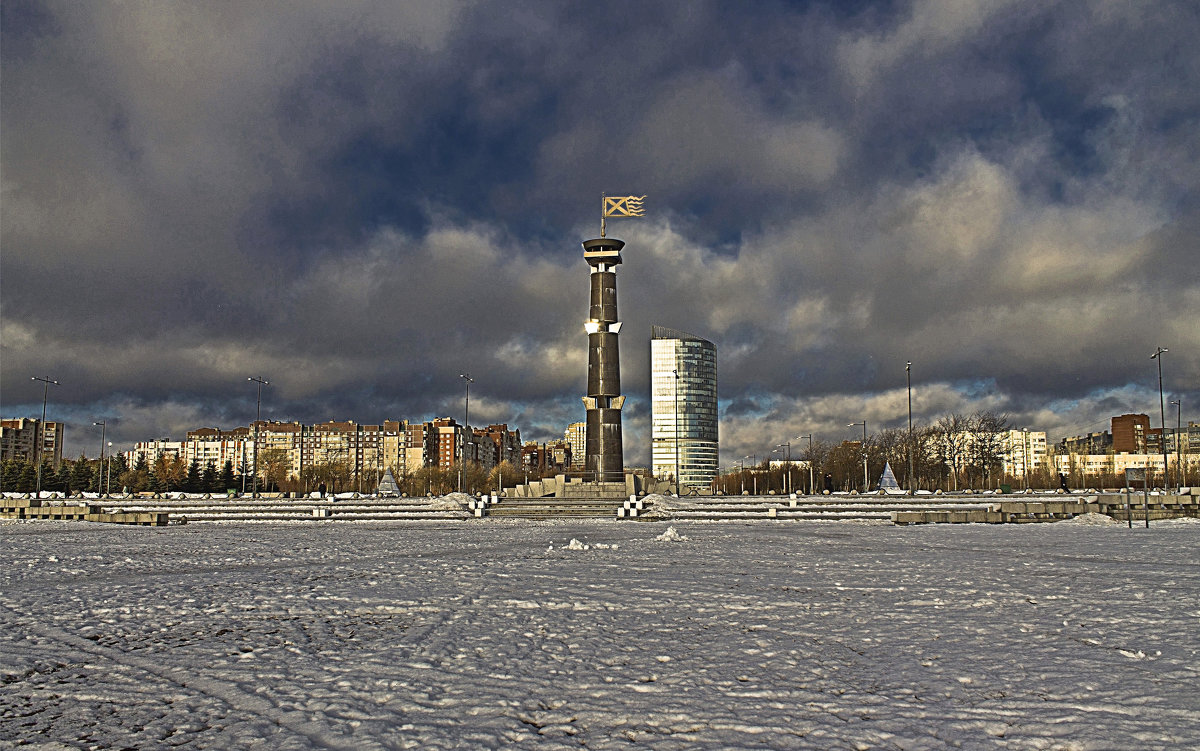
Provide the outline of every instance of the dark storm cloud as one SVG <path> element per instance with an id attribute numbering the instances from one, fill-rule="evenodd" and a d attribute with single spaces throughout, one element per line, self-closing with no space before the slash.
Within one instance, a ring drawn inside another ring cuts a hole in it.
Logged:
<path id="1" fill-rule="evenodd" d="M 1 376 L 5 416 L 40 410 L 35 373 L 58 377 L 54 408 L 72 422 L 111 417 L 121 441 L 175 434 L 195 425 L 244 423 L 253 403 L 246 376 L 267 376 L 271 417 L 297 420 L 415 418 L 461 413 L 460 372 L 473 373 L 472 421 L 510 421 L 542 441 L 583 415 L 586 271 L 577 242 L 593 235 L 600 191 L 649 193 L 649 218 L 609 226 L 629 243 L 620 283 L 630 461 L 646 460 L 648 333 L 651 323 L 692 331 L 718 343 L 726 457 L 812 431 L 839 439 L 852 419 L 893 427 L 907 415 L 903 363 L 912 359 L 919 417 L 990 407 L 1051 435 L 1102 428 L 1109 413 L 1152 409 L 1154 346 L 1167 346 L 1166 387 L 1188 405 L 1200 400 L 1200 231 L 1200 97 L 1199 12 L 1193 3 L 912 1 L 887 3 L 317 3 L 304 4 L 8 3 L 3 5 Z"/>

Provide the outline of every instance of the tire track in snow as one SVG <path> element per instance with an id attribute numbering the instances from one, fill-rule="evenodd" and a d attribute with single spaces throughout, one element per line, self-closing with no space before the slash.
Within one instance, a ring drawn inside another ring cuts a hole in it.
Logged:
<path id="1" fill-rule="evenodd" d="M 307 739 L 316 748 L 351 751 L 367 748 L 383 748 L 379 745 L 332 734 L 312 722 L 293 715 L 299 714 L 285 711 L 256 695 L 248 693 L 235 684 L 193 674 L 182 669 L 160 665 L 156 661 L 104 646 L 49 624 L 39 622 L 32 625 L 40 635 L 50 637 L 75 650 L 120 665 L 137 669 L 224 703 L 236 712 L 248 712 Z M 0 603 L 0 609 L 6 612 L 9 627 L 24 617 L 5 603 Z"/>

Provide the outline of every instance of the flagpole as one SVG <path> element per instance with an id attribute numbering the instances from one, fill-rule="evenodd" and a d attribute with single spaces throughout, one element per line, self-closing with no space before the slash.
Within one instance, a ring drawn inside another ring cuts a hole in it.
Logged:
<path id="1" fill-rule="evenodd" d="M 602 207 L 601 232 L 600 234 L 601 238 L 606 237 L 606 216 L 607 212 L 606 207 L 606 194 L 602 192 Z"/>

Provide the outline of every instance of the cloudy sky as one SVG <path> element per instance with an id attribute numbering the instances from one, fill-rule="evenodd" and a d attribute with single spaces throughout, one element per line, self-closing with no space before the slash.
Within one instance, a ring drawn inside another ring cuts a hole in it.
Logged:
<path id="1" fill-rule="evenodd" d="M 627 460 L 648 462 L 648 340 L 652 323 L 692 332 L 718 345 L 723 464 L 808 433 L 833 441 L 857 434 L 846 423 L 866 419 L 871 430 L 907 424 L 904 362 L 911 360 L 916 421 L 988 408 L 1055 438 L 1107 427 L 1110 415 L 1146 411 L 1159 424 L 1155 346 L 1163 346 L 1166 399 L 1183 398 L 1183 422 L 1200 416 L 1200 7 L 1192 0 L 898 0 L 894 2 L 270 2 L 3 2 L 0 308 L 0 409 L 6 417 L 41 414 L 42 376 L 53 377 L 48 417 L 68 422 L 68 454 L 98 452 L 100 419 L 117 443 L 247 423 L 255 414 L 254 376 L 264 376 L 263 417 L 304 422 L 463 416 L 463 371 L 472 374 L 471 423 L 509 422 L 527 439 L 550 440 L 584 413 L 588 273 L 579 242 L 597 236 L 601 195 L 647 194 L 647 218 L 610 221 L 609 234 L 628 242 L 619 282 Z"/>

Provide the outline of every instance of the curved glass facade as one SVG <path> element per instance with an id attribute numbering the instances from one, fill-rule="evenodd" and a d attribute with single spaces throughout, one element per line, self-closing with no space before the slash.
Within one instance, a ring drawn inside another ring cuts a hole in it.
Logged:
<path id="1" fill-rule="evenodd" d="M 718 422 L 716 349 L 712 342 L 690 334 L 659 326 L 652 326 L 651 350 L 652 470 L 657 478 L 675 478 L 678 470 L 682 489 L 708 490 L 718 471 Z"/>

